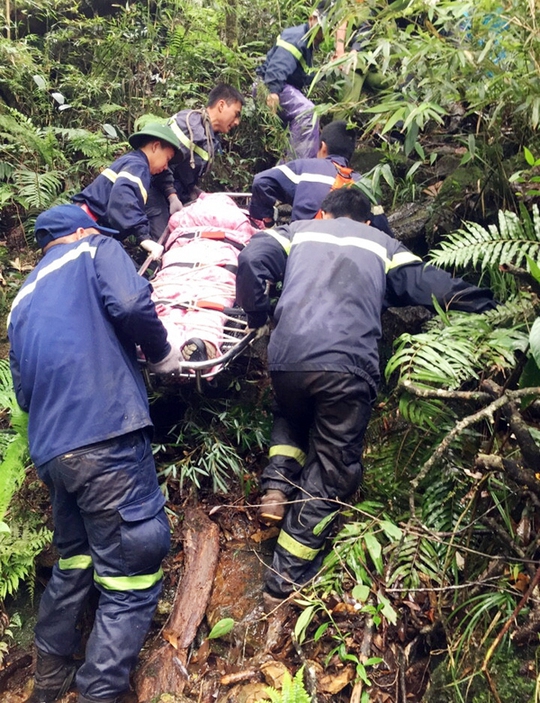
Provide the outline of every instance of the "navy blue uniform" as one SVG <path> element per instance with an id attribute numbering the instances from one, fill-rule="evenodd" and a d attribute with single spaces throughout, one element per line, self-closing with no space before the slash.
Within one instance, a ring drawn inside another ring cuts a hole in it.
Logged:
<path id="1" fill-rule="evenodd" d="M 338 174 L 338 167 L 348 167 L 348 160 L 338 155 L 330 155 L 325 158 L 298 159 L 261 172 L 255 176 L 252 188 L 252 196 L 250 204 L 250 216 L 257 220 L 272 219 L 274 203 L 278 201 L 292 205 L 291 221 L 314 219 L 319 211 L 323 200 L 330 191 Z M 394 236 L 384 213 L 375 212 L 371 221 L 372 226 Z M 352 171 L 351 176 L 353 182 L 360 180 L 361 175 Z"/>
<path id="2" fill-rule="evenodd" d="M 85 203 L 93 214 L 97 217 L 97 221 L 100 225 L 119 230 L 119 238 L 123 239 L 131 235 L 135 237 L 138 243 L 151 238 L 148 218 L 145 211 L 151 179 L 151 175 L 147 157 L 141 150 L 135 150 L 126 154 L 118 159 L 109 167 L 103 170 L 99 176 L 80 193 L 71 198 L 75 204 Z"/>
<path id="3" fill-rule="evenodd" d="M 268 348 L 268 360 L 276 401 L 270 451 L 270 462 L 263 474 L 263 489 L 278 489 L 294 501 L 288 507 L 265 588 L 273 595 L 284 596 L 311 578 L 319 567 L 320 551 L 331 525 L 320 534 L 314 534 L 315 526 L 337 509 L 334 500 L 346 500 L 358 488 L 362 477 L 361 450 L 379 380 L 378 341 L 381 335 L 381 314 L 385 305 L 422 305 L 432 308 L 432 295 L 444 307 L 478 313 L 495 307 L 491 292 L 480 289 L 423 262 L 399 242 L 373 227 L 344 218 L 324 220 L 300 221 L 283 228 L 256 233 L 240 256 L 237 280 L 237 300 L 248 314 L 248 324 L 254 328 L 263 324 L 270 310 L 265 281 L 283 281 L 283 290 L 274 315 L 276 324 Z"/>
<path id="4" fill-rule="evenodd" d="M 311 81 L 310 70 L 312 66 L 313 54 L 312 46 L 308 44 L 309 23 L 305 23 L 298 26 L 287 28 L 282 32 L 268 53 L 262 65 L 257 68 L 257 74 L 262 77 L 270 93 L 281 93 L 285 85 L 288 84 L 300 90 L 309 85 Z"/>
<path id="5" fill-rule="evenodd" d="M 290 130 L 290 158 L 310 158 L 316 156 L 319 146 L 319 120 L 313 116 L 314 104 L 301 92 L 312 80 L 311 71 L 313 55 L 313 49 L 308 37 L 309 23 L 305 24 L 285 29 L 277 39 L 275 44 L 267 54 L 265 61 L 257 70 L 257 74 L 261 77 L 269 92 L 278 94 L 280 99 L 280 115 Z"/>
<path id="6" fill-rule="evenodd" d="M 168 120 L 168 125 L 179 139 L 181 148 L 169 163 L 169 168 L 153 178 L 146 210 L 150 223 L 152 237 L 157 240 L 169 223 L 169 204 L 167 198 L 175 193 L 185 205 L 197 196 L 194 192 L 199 182 L 211 167 L 216 153 L 221 153 L 221 143 L 212 128 L 207 111 L 186 109 L 177 113 Z"/>
<path id="7" fill-rule="evenodd" d="M 133 263 L 117 241 L 104 235 L 92 235 L 75 242 L 53 245 L 24 283 L 12 306 L 8 329 L 12 375 L 19 405 L 29 413 L 30 453 L 40 476 L 50 489 L 55 529 L 54 537 L 60 556 L 41 601 L 35 633 L 38 649 L 61 658 L 75 654 L 79 643 L 78 621 L 93 583 L 100 592 L 100 602 L 86 650 L 85 662 L 77 673 L 77 689 L 88 698 L 111 699 L 129 689 L 129 679 L 152 618 L 162 586 L 161 561 L 169 548 L 169 528 L 163 507 L 165 502 L 157 482 L 150 440 L 151 423 L 146 391 L 136 357 L 136 343 L 154 363 L 164 358 L 170 351 L 165 329 L 157 316 L 150 295 L 150 283 L 137 275 Z"/>

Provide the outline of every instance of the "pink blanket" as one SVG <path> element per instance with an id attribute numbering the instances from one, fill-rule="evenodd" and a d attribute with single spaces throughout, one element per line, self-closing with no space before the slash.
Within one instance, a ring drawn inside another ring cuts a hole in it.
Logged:
<path id="1" fill-rule="evenodd" d="M 169 342 L 179 350 L 189 338 L 199 338 L 206 342 L 210 358 L 219 354 L 226 318 L 223 309 L 233 306 L 235 295 L 235 275 L 239 251 L 249 240 L 254 231 L 245 212 L 238 208 L 232 199 L 222 194 L 202 194 L 195 202 L 170 217 L 169 226 L 171 230 L 162 259 L 161 268 L 152 280 L 154 290 L 153 297 L 159 317 L 167 329 Z"/>

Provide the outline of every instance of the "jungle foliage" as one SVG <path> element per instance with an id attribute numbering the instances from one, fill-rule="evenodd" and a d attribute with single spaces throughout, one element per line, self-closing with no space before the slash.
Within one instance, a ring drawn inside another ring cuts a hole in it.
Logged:
<path id="1" fill-rule="evenodd" d="M 469 195 L 454 174 L 444 180 L 431 174 L 450 148 L 472 179 L 473 216 L 431 250 L 429 260 L 492 288 L 502 305 L 479 317 L 439 310 L 420 334 L 402 334 L 385 371 L 392 392 L 377 405 L 365 450 L 365 499 L 335 509 L 341 512 L 332 547 L 320 575 L 304 593 L 296 633 L 303 646 L 324 650 L 327 666 L 353 666 L 356 701 L 383 675 L 375 634 L 385 637 L 406 622 L 403 649 L 421 642 L 446 654 L 437 701 L 500 700 L 505 669 L 495 665 L 504 645 L 511 652 L 521 644 L 537 641 L 540 624 L 537 560 L 538 555 L 540 330 L 538 325 L 540 280 L 540 216 L 536 205 L 540 147 L 540 20 L 536 1 L 457 0 L 335 0 L 325 21 L 326 39 L 318 53 L 316 79 L 311 92 L 323 121 L 343 116 L 381 150 L 381 161 L 364 179 L 365 187 L 390 206 L 420 198 L 435 206 L 449 190 L 464 198 Z M 28 233 L 38 212 L 68 198 L 125 149 L 128 135 L 146 114 L 167 117 L 183 107 L 199 107 L 216 81 L 231 82 L 249 96 L 257 67 L 281 28 L 306 20 L 306 4 L 292 1 L 163 0 L 111 3 L 100 0 L 22 0 L 2 6 L 4 31 L 0 41 L 0 203 L 3 237 L 22 224 Z M 201 400 L 160 446 L 163 490 L 234 491 L 237 479 L 248 498 L 254 482 L 243 467 L 257 457 L 268 436 L 267 398 L 245 411 L 229 403 Z M 0 368 L 0 405 L 5 408 L 0 450 L 2 455 L 0 597 L 6 597 L 32 569 L 34 555 L 50 536 L 38 525 L 15 520 L 22 507 L 8 501 L 25 476 L 24 427 L 9 392 L 6 366 Z M 224 150 L 206 187 L 248 191 L 253 173 L 276 162 L 285 141 L 281 124 L 258 103 L 248 97 L 241 127 L 224 140 Z M 349 40 L 358 28 L 368 26 L 368 39 L 360 51 L 335 60 L 333 34 L 345 22 Z M 299 674 L 277 700 L 304 700 Z M 357 89 L 370 72 L 380 74 L 379 90 Z M 534 696 L 534 679 L 524 695 Z M 4 288 L 7 303 L 15 291 Z M 438 647 L 431 646 L 438 627 Z"/>

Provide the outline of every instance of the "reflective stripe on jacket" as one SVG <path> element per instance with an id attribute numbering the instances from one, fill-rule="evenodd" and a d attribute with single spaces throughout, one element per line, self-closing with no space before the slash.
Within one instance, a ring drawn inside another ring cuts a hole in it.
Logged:
<path id="1" fill-rule="evenodd" d="M 381 334 L 381 314 L 386 305 L 401 306 L 419 304 L 431 308 L 433 295 L 442 306 L 472 312 L 482 312 L 495 306 L 490 291 L 480 289 L 423 262 L 398 241 L 373 227 L 342 217 L 328 220 L 299 221 L 287 226 L 256 233 L 240 255 L 237 279 L 237 300 L 248 315 L 248 323 L 251 327 L 270 312 L 270 305 L 266 290 L 266 281 L 283 281 L 283 289 L 274 314 L 276 326 L 271 335 L 268 351 L 268 363 L 270 371 L 332 371 L 357 374 L 376 389 L 380 376 L 377 345 Z"/>
<path id="2" fill-rule="evenodd" d="M 190 202 L 192 190 L 211 167 L 214 160 L 215 153 L 221 153 L 221 144 L 210 124 L 206 111 L 186 109 L 177 113 L 168 120 L 168 124 L 178 137 L 181 144 L 178 154 L 169 162 L 169 168 L 154 178 L 154 186 L 167 196 L 176 193 L 183 203 Z"/>
<path id="3" fill-rule="evenodd" d="M 145 209 L 151 177 L 148 159 L 142 151 L 134 150 L 122 156 L 101 172 L 83 191 L 72 198 L 74 204 L 85 203 L 97 217 L 99 224 L 119 230 L 119 238 L 123 239 L 131 235 L 135 236 L 139 242 L 150 237 L 148 220 Z"/>
<path id="4" fill-rule="evenodd" d="M 257 70 L 257 74 L 261 76 L 265 84 L 270 92 L 279 94 L 287 83 L 301 90 L 310 82 L 311 78 L 309 74 L 312 63 L 313 48 L 308 43 L 309 24 L 305 24 L 285 29 L 279 36 L 275 44 L 267 54 L 265 61 Z"/>
<path id="5" fill-rule="evenodd" d="M 31 456 L 37 467 L 65 452 L 121 435 L 151 425 L 146 389 L 136 356 L 136 344 L 140 344 L 146 356 L 154 361 L 160 361 L 170 350 L 165 329 L 159 320 L 150 297 L 151 287 L 147 280 L 137 275 L 133 262 L 117 241 L 103 235 L 92 235 L 74 243 L 54 245 L 46 254 L 24 283 L 13 303 L 9 319 L 10 363 L 18 404 L 29 413 L 29 439 Z"/>
<path id="6" fill-rule="evenodd" d="M 273 208 L 276 201 L 292 205 L 291 222 L 315 218 L 324 199 L 334 185 L 338 171 L 336 166 L 347 167 L 349 162 L 343 156 L 330 155 L 325 158 L 298 159 L 272 168 L 257 174 L 254 179 L 250 207 L 250 217 L 260 220 L 273 218 Z M 383 212 L 372 215 L 371 225 L 391 236 L 394 236 L 387 219 Z M 361 180 L 361 175 L 353 171 L 351 175 L 353 182 Z"/>

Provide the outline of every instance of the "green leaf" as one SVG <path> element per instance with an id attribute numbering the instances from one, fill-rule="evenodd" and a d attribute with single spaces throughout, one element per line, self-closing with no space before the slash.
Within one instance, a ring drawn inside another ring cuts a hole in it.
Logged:
<path id="1" fill-rule="evenodd" d="M 382 605 L 381 611 L 382 615 L 392 624 L 395 625 L 397 622 L 397 613 L 392 606 L 389 601 L 386 597 L 379 593 L 377 595 L 378 602 Z"/>
<path id="2" fill-rule="evenodd" d="M 326 631 L 330 625 L 330 621 L 321 624 L 317 629 L 315 633 L 313 638 L 315 642 L 319 641 Z"/>
<path id="3" fill-rule="evenodd" d="M 338 511 L 334 511 L 321 520 L 313 529 L 313 534 L 317 536 L 320 535 L 329 524 L 337 515 Z"/>
<path id="4" fill-rule="evenodd" d="M 536 281 L 540 283 L 540 267 L 530 256 L 526 255 L 525 257 L 528 263 L 529 267 L 529 271 Z"/>
<path id="5" fill-rule="evenodd" d="M 208 636 L 208 639 L 216 639 L 221 637 L 229 633 L 233 629 L 235 622 L 232 618 L 224 618 L 217 622 L 212 629 Z"/>
<path id="6" fill-rule="evenodd" d="M 383 570 L 382 549 L 380 544 L 375 536 L 371 533 L 365 533 L 364 538 L 365 544 L 371 558 L 376 569 L 379 574 L 382 574 Z"/>
<path id="7" fill-rule="evenodd" d="M 363 585 L 358 584 L 352 589 L 351 594 L 356 601 L 362 602 L 366 602 L 370 594 L 370 590 L 369 586 Z"/>
<path id="8" fill-rule="evenodd" d="M 531 355 L 527 361 L 519 380 L 519 387 L 522 388 L 540 386 L 540 369 Z M 528 406 L 532 401 L 536 400 L 536 396 L 527 396 L 521 399 L 521 405 L 522 409 Z"/>
<path id="9" fill-rule="evenodd" d="M 315 605 L 311 605 L 302 612 L 297 621 L 295 625 L 294 632 L 296 638 L 299 644 L 302 644 L 305 639 L 306 631 L 308 626 L 312 619 L 314 614 L 319 606 Z"/>
<path id="10" fill-rule="evenodd" d="M 524 154 L 526 162 L 531 166 L 534 166 L 535 162 L 535 158 L 530 150 L 526 147 L 524 147 Z"/>
<path id="11" fill-rule="evenodd" d="M 387 520 L 381 520 L 380 526 L 388 537 L 392 540 L 398 541 L 401 540 L 403 534 L 402 530 L 398 526 L 391 522 Z"/>
<path id="12" fill-rule="evenodd" d="M 533 324 L 530 332 L 529 339 L 531 351 L 533 357 L 538 367 L 540 368 L 540 318 L 537 318 Z"/>

